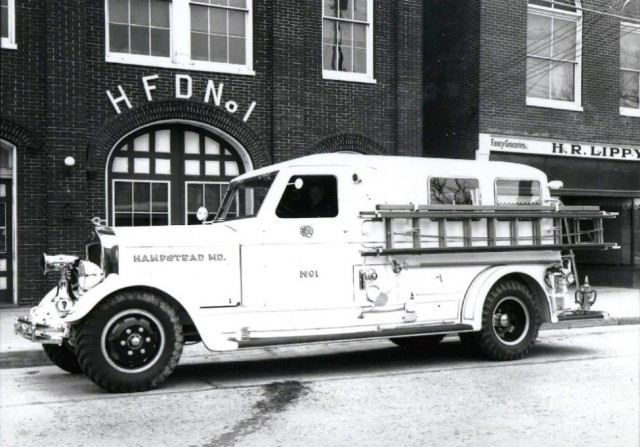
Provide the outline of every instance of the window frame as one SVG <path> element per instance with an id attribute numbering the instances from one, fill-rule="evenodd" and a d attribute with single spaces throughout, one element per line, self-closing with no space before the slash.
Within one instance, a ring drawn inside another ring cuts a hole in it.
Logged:
<path id="1" fill-rule="evenodd" d="M 171 199 L 172 195 L 172 183 L 170 179 L 164 180 L 124 178 L 112 178 L 110 191 L 111 195 L 111 226 L 123 228 L 133 228 L 137 226 L 133 225 L 119 226 L 116 223 L 116 214 L 117 216 L 115 200 L 116 196 L 115 191 L 115 184 L 119 182 L 122 183 L 128 183 L 132 184 L 139 183 L 145 183 L 150 185 L 157 184 L 163 184 L 167 185 L 167 195 L 168 199 L 167 208 L 167 212 L 157 213 L 159 214 L 167 214 L 167 225 L 160 225 L 163 226 L 172 226 L 172 203 Z M 154 214 L 152 210 L 147 213 L 151 216 Z M 131 215 L 136 214 L 132 210 Z M 155 225 L 149 225 L 149 227 L 153 227 Z"/>
<path id="2" fill-rule="evenodd" d="M 220 204 L 216 210 L 207 209 L 208 213 L 208 218 L 215 220 L 215 219 L 223 201 L 230 184 L 218 181 L 205 181 L 189 180 L 185 180 L 184 185 L 184 219 L 185 225 L 190 225 L 188 224 L 189 218 L 189 197 L 188 193 L 190 185 L 197 185 L 201 186 L 208 185 L 218 185 L 221 191 L 220 198 Z M 226 189 L 222 194 L 222 190 L 225 185 Z"/>
<path id="3" fill-rule="evenodd" d="M 323 37 L 321 37 L 321 59 L 322 75 L 323 79 L 376 84 L 377 82 L 374 76 L 374 62 L 373 64 L 374 54 L 373 48 L 374 40 L 374 0 L 367 0 L 366 45 L 367 68 L 365 73 L 346 72 L 335 70 L 328 70 L 324 68 L 324 44 Z M 342 19 L 325 15 L 325 2 L 321 0 L 321 36 L 324 36 L 324 21 L 327 20 L 338 22 L 342 21 L 352 23 L 364 24 L 365 22 L 354 20 Z"/>
<path id="4" fill-rule="evenodd" d="M 640 23 L 621 22 L 620 26 L 621 32 L 636 33 L 640 34 Z M 620 115 L 627 116 L 636 117 L 640 117 L 640 106 L 637 108 L 626 107 L 620 106 L 619 111 Z M 622 71 L 629 71 L 640 74 L 640 70 L 624 69 L 620 66 L 619 68 L 621 76 Z M 640 90 L 640 85 L 638 86 Z"/>
<path id="5" fill-rule="evenodd" d="M 527 12 L 527 18 L 531 14 L 566 20 L 570 20 L 576 22 L 576 37 L 574 71 L 574 101 L 567 101 L 526 96 L 526 105 L 529 106 L 576 111 L 583 112 L 582 101 L 582 35 L 583 17 L 580 0 L 575 0 L 576 12 L 567 11 L 562 9 L 551 7 L 547 7 L 528 3 Z M 526 61 L 530 57 L 542 59 L 540 56 L 530 56 L 527 49 L 526 54 Z M 550 57 L 543 59 L 548 60 L 554 60 Z M 525 78 L 529 75 L 526 69 Z"/>
<path id="6" fill-rule="evenodd" d="M 109 28 L 109 0 L 104 0 L 105 24 L 105 62 L 178 69 L 246 75 L 256 75 L 253 66 L 253 0 L 247 0 L 245 23 L 246 40 L 245 53 L 246 60 L 244 64 L 235 64 L 195 60 L 191 59 L 191 19 L 190 8 L 192 3 L 201 3 L 197 0 L 163 0 L 170 4 L 169 9 L 170 23 L 169 27 L 170 43 L 170 57 L 131 54 L 113 52 L 109 50 L 110 43 Z M 185 29 L 189 32 L 176 32 Z"/>
<path id="7" fill-rule="evenodd" d="M 8 20 L 8 36 L 0 38 L 0 48 L 7 49 L 16 50 L 18 47 L 15 36 L 16 19 L 15 12 L 15 0 L 8 0 L 7 10 Z"/>

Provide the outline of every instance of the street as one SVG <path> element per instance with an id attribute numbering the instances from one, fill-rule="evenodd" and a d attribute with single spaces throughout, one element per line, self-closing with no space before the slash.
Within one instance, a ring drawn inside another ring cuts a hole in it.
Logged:
<path id="1" fill-rule="evenodd" d="M 0 445 L 5 446 L 226 446 L 465 446 L 640 446 L 640 325 L 630 325 L 541 331 L 536 345 L 527 359 L 513 362 L 489 362 L 465 353 L 457 337 L 446 337 L 437 352 L 428 355 L 406 352 L 385 340 L 326 344 L 233 352 L 181 364 L 162 387 L 142 394 L 107 394 L 82 375 L 70 375 L 52 366 L 0 370 Z"/>

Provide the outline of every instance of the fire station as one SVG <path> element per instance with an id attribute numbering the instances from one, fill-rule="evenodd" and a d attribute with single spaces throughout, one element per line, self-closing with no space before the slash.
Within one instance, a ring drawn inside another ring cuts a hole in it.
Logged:
<path id="1" fill-rule="evenodd" d="M 0 258 L 0 304 L 25 306 L 36 303 L 51 284 L 47 284 L 38 264 L 42 253 L 70 252 L 81 256 L 92 217 L 97 216 L 116 226 L 180 225 L 198 223 L 194 214 L 201 205 L 216 209 L 231 177 L 279 161 L 314 153 L 348 151 L 375 154 L 422 154 L 421 47 L 422 2 L 365 0 L 262 1 L 250 0 L 109 0 L 74 2 L 63 1 L 2 0 L 1 97 L 2 101 L 0 193 L 3 235 Z"/>

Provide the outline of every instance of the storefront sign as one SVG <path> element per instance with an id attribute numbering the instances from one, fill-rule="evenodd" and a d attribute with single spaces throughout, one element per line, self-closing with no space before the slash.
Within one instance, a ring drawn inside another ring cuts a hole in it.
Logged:
<path id="1" fill-rule="evenodd" d="M 541 140 L 526 138 L 500 136 L 490 134 L 480 134 L 479 154 L 487 154 L 494 152 L 501 152 L 518 153 L 553 156 L 564 156 L 568 157 L 631 161 L 640 161 L 640 148 L 626 145 L 604 145 L 570 142 L 558 140 Z"/>
<path id="2" fill-rule="evenodd" d="M 213 80 L 207 80 L 204 89 L 203 102 L 210 103 L 213 99 L 213 104 L 218 107 L 223 106 L 228 113 L 234 114 L 238 112 L 240 107 L 236 101 L 230 100 L 222 102 L 224 83 L 215 84 Z M 194 96 L 193 79 L 188 74 L 176 74 L 174 85 L 174 97 L 180 99 L 189 99 Z M 133 107 L 130 100 L 122 86 L 118 85 L 116 94 L 107 89 L 106 94 L 115 110 L 120 115 L 122 106 L 132 110 Z M 153 91 L 157 90 L 157 85 L 154 83 L 161 77 L 155 74 L 142 77 L 142 86 L 146 95 L 147 101 L 153 101 Z M 243 118 L 243 122 L 247 122 L 253 111 L 256 106 L 256 102 L 252 101 L 245 110 Z"/>

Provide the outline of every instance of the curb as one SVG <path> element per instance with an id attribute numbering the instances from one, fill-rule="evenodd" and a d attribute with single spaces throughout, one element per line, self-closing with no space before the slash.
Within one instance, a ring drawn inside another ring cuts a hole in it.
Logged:
<path id="1" fill-rule="evenodd" d="M 33 349 L 4 352 L 0 352 L 0 369 L 9 369 L 33 367 L 52 366 L 51 362 L 43 350 L 38 348 Z M 581 320 L 553 324 L 545 323 L 540 327 L 540 331 L 564 329 L 576 329 L 589 327 L 608 326 L 631 325 L 640 324 L 640 316 L 636 317 L 612 317 L 605 320 Z M 183 353 L 182 359 L 193 358 L 199 358 L 206 359 L 205 353 L 195 352 Z"/>

